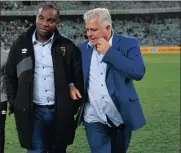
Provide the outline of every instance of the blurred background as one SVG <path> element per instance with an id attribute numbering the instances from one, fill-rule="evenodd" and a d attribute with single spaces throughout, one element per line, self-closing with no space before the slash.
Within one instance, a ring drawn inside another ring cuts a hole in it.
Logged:
<path id="1" fill-rule="evenodd" d="M 113 28 L 117 33 L 137 37 L 141 45 L 146 46 L 171 45 L 180 45 L 180 1 L 54 1 L 54 2 L 60 10 L 61 14 L 60 18 L 61 22 L 59 29 L 60 33 L 71 39 L 76 43 L 81 40 L 86 39 L 86 33 L 83 22 L 83 14 L 86 10 L 91 9 L 97 7 L 104 7 L 109 9 L 112 15 L 113 24 Z M 11 45 L 14 39 L 16 39 L 22 32 L 27 30 L 28 27 L 34 23 L 38 7 L 45 3 L 50 3 L 47 1 L 1 1 L 1 18 L 0 22 L 1 30 L 1 47 L 7 47 Z"/>
<path id="2" fill-rule="evenodd" d="M 136 37 L 140 44 L 146 67 L 146 74 L 144 78 L 141 82 L 135 82 L 136 87 L 142 103 L 147 121 L 147 125 L 143 128 L 133 133 L 133 136 L 128 153 L 180 153 L 180 43 L 181 45 L 180 37 L 181 1 L 50 1 L 53 3 L 60 9 L 60 18 L 61 22 L 58 29 L 60 34 L 69 38 L 76 44 L 80 41 L 87 39 L 86 32 L 83 20 L 83 15 L 87 10 L 98 7 L 104 7 L 109 9 L 112 16 L 113 24 L 113 30 L 118 33 L 123 35 Z M 51 3 L 48 1 L 0 1 L 1 14 L 0 19 L 0 41 L 1 53 L 5 52 L 8 54 L 9 49 L 14 40 L 23 32 L 27 30 L 32 24 L 34 24 L 38 7 L 46 3 Z M 5 153 L 25 153 L 26 151 L 19 146 L 13 115 L 8 116 L 6 127 L 6 146 Z M 68 153 L 90 153 L 85 134 L 84 127 L 80 126 L 77 131 L 75 140 L 73 145 L 68 148 Z M 5 58 L 1 55 L 1 61 Z"/>

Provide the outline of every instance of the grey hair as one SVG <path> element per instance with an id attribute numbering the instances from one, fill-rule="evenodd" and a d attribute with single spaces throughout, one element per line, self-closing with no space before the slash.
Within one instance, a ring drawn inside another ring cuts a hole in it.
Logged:
<path id="1" fill-rule="evenodd" d="M 104 8 L 95 8 L 97 9 L 92 9 L 88 11 L 84 14 L 84 21 L 87 22 L 91 20 L 92 19 L 98 18 L 99 21 L 102 26 L 110 25 L 110 26 L 112 30 L 112 21 L 111 16 L 108 9 Z"/>

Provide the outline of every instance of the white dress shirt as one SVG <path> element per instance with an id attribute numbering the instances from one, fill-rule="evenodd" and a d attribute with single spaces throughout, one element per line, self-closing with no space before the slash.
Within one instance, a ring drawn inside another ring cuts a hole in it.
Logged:
<path id="1" fill-rule="evenodd" d="M 107 64 L 103 62 L 102 61 L 104 55 L 103 54 L 99 54 L 93 46 L 91 46 L 90 41 L 89 44 L 92 48 L 93 47 L 93 51 L 91 61 L 89 76 L 89 82 L 88 93 L 89 101 L 90 102 L 86 103 L 84 114 L 84 120 L 89 123 L 96 122 L 100 122 L 108 125 L 106 115 L 110 118 L 113 123 L 117 126 L 123 123 L 123 122 L 122 118 L 114 104 L 109 94 L 107 89 L 105 80 L 106 74 L 106 70 Z M 109 41 L 110 45 L 112 45 L 112 36 L 111 39 Z"/>
<path id="2" fill-rule="evenodd" d="M 52 60 L 51 49 L 53 41 L 54 33 L 52 36 L 47 42 L 43 43 L 42 43 L 37 40 L 35 35 L 36 31 L 35 29 L 34 35 L 33 33 L 32 40 L 34 49 L 35 61 L 34 83 L 33 94 L 33 102 L 39 105 L 53 105 L 55 102 L 55 94 L 54 75 L 53 63 Z"/>

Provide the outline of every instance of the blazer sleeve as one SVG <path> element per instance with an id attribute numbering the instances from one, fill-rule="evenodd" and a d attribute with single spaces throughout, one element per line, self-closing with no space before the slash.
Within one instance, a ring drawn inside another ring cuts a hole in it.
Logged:
<path id="1" fill-rule="evenodd" d="M 115 47 L 115 46 L 110 47 L 106 53 L 102 61 L 108 64 L 112 67 L 119 71 L 122 76 L 139 81 L 140 80 L 142 79 L 145 73 L 145 67 L 138 42 L 135 38 L 129 38 L 125 44 L 126 44 L 130 45 L 125 47 L 127 48 L 123 51 L 117 50 Z M 126 52 L 126 55 L 123 55 L 123 52 Z"/>
<path id="2" fill-rule="evenodd" d="M 14 103 L 14 102 L 16 95 L 18 87 L 18 81 L 16 67 L 16 56 L 15 58 L 16 46 L 14 42 L 10 49 L 7 60 L 5 67 L 5 72 L 4 76 L 5 88 L 7 96 L 8 101 L 10 105 L 11 112 L 13 111 Z"/>

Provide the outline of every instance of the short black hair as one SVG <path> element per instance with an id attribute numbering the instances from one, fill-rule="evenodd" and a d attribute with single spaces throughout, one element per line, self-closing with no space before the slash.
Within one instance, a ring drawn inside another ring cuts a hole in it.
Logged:
<path id="1" fill-rule="evenodd" d="M 57 17 L 59 18 L 60 16 L 60 12 L 57 6 L 53 4 L 43 4 L 45 5 L 41 5 L 39 8 L 39 9 L 42 8 L 50 8 L 55 9 L 57 13 Z"/>

